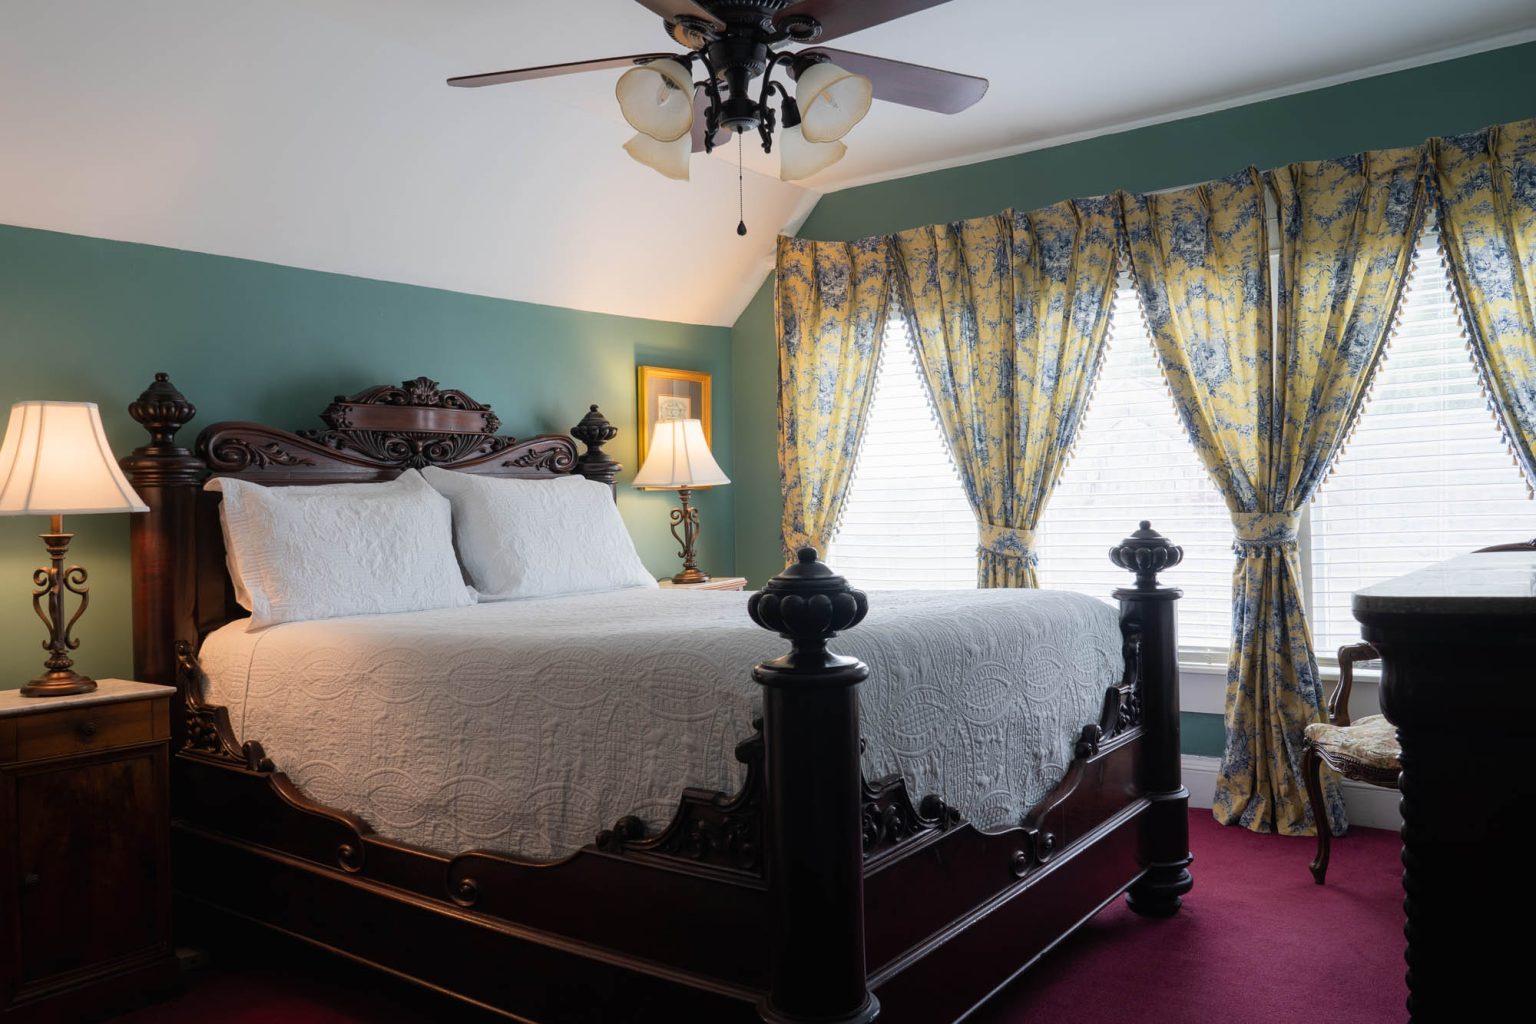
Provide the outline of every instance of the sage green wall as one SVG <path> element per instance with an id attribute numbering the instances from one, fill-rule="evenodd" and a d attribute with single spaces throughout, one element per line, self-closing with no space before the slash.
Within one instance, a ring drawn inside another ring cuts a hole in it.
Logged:
<path id="1" fill-rule="evenodd" d="M 675 548 L 666 525 L 671 496 L 622 486 L 635 470 L 636 365 L 655 364 L 707 371 L 722 385 L 732 379 L 729 330 L 608 316 L 127 243 L 0 226 L 0 410 L 21 399 L 89 400 L 100 404 L 109 438 L 120 455 L 142 443 L 145 435 L 126 415 L 126 405 L 163 369 L 200 409 L 184 438 L 216 419 L 250 419 L 297 428 L 318 425 L 317 415 L 335 394 L 424 374 L 492 405 L 512 435 L 568 430 L 594 401 L 622 431 L 610 448 L 626 466 L 618 502 L 643 558 L 656 574 L 675 572 Z M 72 552 L 91 574 L 92 607 L 80 624 L 79 670 L 101 676 L 126 676 L 131 669 L 127 516 L 76 516 L 65 522 L 77 535 Z M 0 520 L 0 686 L 16 686 L 40 671 L 42 628 L 30 609 L 31 572 L 44 555 L 36 534 L 47 522 L 29 517 Z M 703 564 L 719 574 L 733 571 L 733 500 L 727 488 L 701 494 Z M 714 388 L 713 451 L 733 478 L 731 389 Z"/>
<path id="2" fill-rule="evenodd" d="M 1151 191 L 1209 180 L 1252 164 L 1262 167 L 1339 156 L 1362 150 L 1417 144 L 1429 136 L 1463 132 L 1536 114 L 1536 42 L 1186 119 L 980 163 L 832 193 L 823 197 L 799 233 L 803 237 L 827 240 L 855 239 L 909 227 L 984 215 L 1012 207 L 1031 210 L 1066 198 L 1126 190 Z M 770 279 L 735 324 L 732 335 L 736 450 L 736 568 L 756 586 L 782 566 L 779 536 L 781 509 L 776 462 L 777 362 Z"/>

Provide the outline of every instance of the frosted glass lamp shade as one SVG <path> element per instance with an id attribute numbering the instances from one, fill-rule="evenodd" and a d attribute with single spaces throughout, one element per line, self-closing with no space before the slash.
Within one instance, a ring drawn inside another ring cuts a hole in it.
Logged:
<path id="1" fill-rule="evenodd" d="M 841 160 L 847 152 L 847 146 L 842 142 L 816 143 L 805 140 L 801 127 L 782 129 L 780 141 L 781 180 L 794 181 L 811 176 Z"/>
<path id="2" fill-rule="evenodd" d="M 805 139 L 810 142 L 827 143 L 839 140 L 866 116 L 872 103 L 873 85 L 868 78 L 848 71 L 828 61 L 812 64 L 800 74 L 797 81 L 796 100 L 802 119 L 801 128 Z"/>
<path id="3" fill-rule="evenodd" d="M 624 149 L 632 158 L 671 179 L 684 181 L 689 180 L 692 145 L 691 132 L 672 142 L 660 142 L 642 133 L 637 134 L 624 145 Z"/>
<path id="4" fill-rule="evenodd" d="M 698 418 L 657 422 L 646 460 L 633 482 L 635 487 L 671 489 L 707 487 L 729 484 L 729 479 L 715 461 L 705 439 L 701 422 Z"/>
<path id="5" fill-rule="evenodd" d="M 0 450 L 0 515 L 69 515 L 87 513 L 144 512 L 149 510 L 120 471 L 109 444 L 95 403 L 31 401 L 14 404 Z"/>
<path id="6" fill-rule="evenodd" d="M 694 117 L 694 92 L 691 74 L 685 66 L 675 60 L 659 59 L 625 72 L 618 80 L 616 94 L 623 116 L 639 132 L 661 142 L 670 142 L 691 133 Z"/>

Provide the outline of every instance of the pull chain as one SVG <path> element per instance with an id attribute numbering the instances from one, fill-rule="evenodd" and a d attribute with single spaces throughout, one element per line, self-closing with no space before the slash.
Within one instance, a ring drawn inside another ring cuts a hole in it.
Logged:
<path id="1" fill-rule="evenodd" d="M 740 236 L 744 236 L 749 232 L 744 222 L 744 192 L 743 169 L 743 135 L 738 131 L 736 135 L 738 142 L 738 187 L 739 221 L 736 233 Z"/>

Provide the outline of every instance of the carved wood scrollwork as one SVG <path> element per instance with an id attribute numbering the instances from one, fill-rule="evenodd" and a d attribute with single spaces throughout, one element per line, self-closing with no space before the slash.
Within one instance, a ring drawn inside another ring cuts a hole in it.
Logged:
<path id="1" fill-rule="evenodd" d="M 186 741 L 179 754 L 262 773 L 274 773 L 275 766 L 258 741 L 250 741 L 240 744 L 230 723 L 227 708 L 206 703 L 200 698 L 207 685 L 207 679 L 189 643 L 181 641 L 176 646 L 179 679 L 178 683 L 186 708 Z"/>
<path id="2" fill-rule="evenodd" d="M 377 462 L 418 469 L 497 454 L 517 444 L 515 439 L 496 435 L 462 434 L 446 435 L 422 432 L 336 429 L 326 431 L 306 430 L 297 432 L 299 436 L 338 452 L 354 452 Z M 509 461 L 508 465 L 523 464 Z"/>
<path id="3" fill-rule="evenodd" d="M 737 795 L 694 789 L 686 790 L 674 819 L 659 833 L 648 836 L 645 823 L 636 816 L 626 816 L 596 836 L 595 847 L 608 853 L 662 856 L 762 876 L 763 737 L 761 719 L 755 719 L 753 735 L 736 746 L 736 759 L 747 766 L 747 778 Z M 865 859 L 877 858 L 918 837 L 948 830 L 962 823 L 961 815 L 936 795 L 928 795 L 914 805 L 902 776 L 894 775 L 862 786 L 861 826 Z"/>
<path id="4" fill-rule="evenodd" d="M 607 853 L 665 857 L 758 876 L 762 876 L 762 804 L 764 793 L 762 719 L 754 720 L 754 734 L 737 745 L 734 756 L 747 767 L 745 783 L 735 796 L 701 789 L 686 789 L 673 820 L 658 834 L 647 837 L 645 823 L 635 815 L 622 818 L 612 828 L 598 833 L 594 844 Z"/>
<path id="5" fill-rule="evenodd" d="M 874 783 L 864 782 L 861 818 L 863 849 L 866 861 L 896 848 L 907 841 L 931 832 L 946 831 L 960 823 L 961 815 L 935 794 L 926 795 L 914 808 L 904 778 L 900 775 L 891 775 Z"/>
<path id="6" fill-rule="evenodd" d="M 249 468 L 265 469 L 274 466 L 296 467 L 314 465 L 313 460 L 292 452 L 276 441 L 258 442 L 242 437 L 220 437 L 209 448 L 210 464 L 221 471 L 236 472 Z"/>

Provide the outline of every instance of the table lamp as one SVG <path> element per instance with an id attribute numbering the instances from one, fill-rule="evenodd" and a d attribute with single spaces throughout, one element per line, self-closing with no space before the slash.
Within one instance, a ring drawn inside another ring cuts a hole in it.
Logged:
<path id="1" fill-rule="evenodd" d="M 671 579 L 675 584 L 706 583 L 711 578 L 697 567 L 695 546 L 699 530 L 699 512 L 690 503 L 692 490 L 731 483 L 716 462 L 705 439 L 701 421 L 697 419 L 661 421 L 656 425 L 646 459 L 632 484 L 641 489 L 678 489 L 681 507 L 671 510 L 672 533 L 681 546 L 682 570 Z"/>
<path id="2" fill-rule="evenodd" d="M 74 671 L 70 653 L 80 645 L 70 634 L 89 604 L 86 570 L 77 565 L 66 568 L 64 562 L 73 534 L 62 531 L 64 514 L 149 511 L 121 472 L 113 456 L 95 403 L 32 401 L 14 404 L 0 449 L 0 515 L 50 515 L 51 531 L 40 535 L 52 563 L 34 572 L 33 606 L 51 635 L 42 645 L 49 653 L 43 674 L 20 688 L 25 697 L 61 696 L 95 691 L 95 681 Z M 80 597 L 79 608 L 66 620 L 64 607 L 66 592 Z"/>

